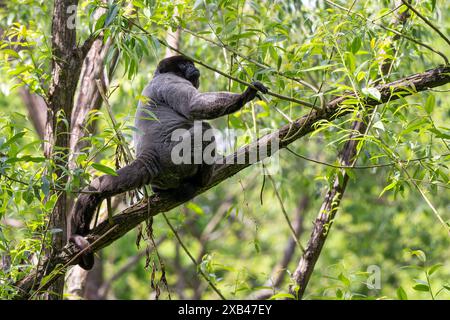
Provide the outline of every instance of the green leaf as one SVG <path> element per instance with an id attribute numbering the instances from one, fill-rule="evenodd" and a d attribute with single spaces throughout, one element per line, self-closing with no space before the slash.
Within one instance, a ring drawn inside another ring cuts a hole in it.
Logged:
<path id="1" fill-rule="evenodd" d="M 428 275 L 430 276 L 434 273 L 440 268 L 444 266 L 443 265 L 442 263 L 437 263 L 439 264 L 436 264 L 431 267 L 427 270 Z"/>
<path id="2" fill-rule="evenodd" d="M 117 4 L 113 4 L 111 8 L 108 13 L 107 17 L 106 17 L 104 26 L 106 27 L 110 25 L 117 15 L 117 14 L 119 10 L 119 6 Z"/>
<path id="3" fill-rule="evenodd" d="M 49 194 L 50 188 L 50 184 L 47 178 L 45 177 L 47 176 L 43 176 L 42 179 L 42 184 L 41 189 L 45 196 L 47 197 Z"/>
<path id="4" fill-rule="evenodd" d="M 378 101 L 380 101 L 381 97 L 381 93 L 374 87 L 370 87 L 368 88 L 364 88 L 362 89 L 362 93 L 367 97 L 369 97 Z"/>
<path id="5" fill-rule="evenodd" d="M 107 14 L 105 13 L 101 15 L 97 20 L 95 24 L 94 31 L 96 31 L 100 30 L 104 27 L 105 21 Z"/>
<path id="6" fill-rule="evenodd" d="M 34 198 L 34 194 L 31 187 L 30 186 L 27 190 L 22 193 L 22 199 L 29 205 L 31 204 Z"/>
<path id="7" fill-rule="evenodd" d="M 411 256 L 416 256 L 420 261 L 425 262 L 426 260 L 426 254 L 421 250 L 413 250 L 410 252 Z"/>
<path id="8" fill-rule="evenodd" d="M 421 119 L 419 119 L 415 121 L 413 121 L 408 125 L 406 129 L 401 132 L 402 135 L 418 130 L 419 132 L 424 129 L 428 129 L 430 126 L 429 120 L 425 118 Z"/>
<path id="9" fill-rule="evenodd" d="M 429 292 L 429 286 L 424 284 L 415 284 L 413 287 L 414 290 L 424 292 Z"/>
<path id="10" fill-rule="evenodd" d="M 271 57 L 274 61 L 278 61 L 279 56 L 278 55 L 277 51 L 276 50 L 273 46 L 270 46 L 269 49 L 269 53 Z"/>
<path id="11" fill-rule="evenodd" d="M 202 208 L 196 204 L 192 202 L 190 202 L 185 206 L 189 209 L 193 211 L 197 214 L 200 215 L 204 215 L 204 212 Z"/>
<path id="12" fill-rule="evenodd" d="M 398 299 L 403 300 L 408 300 L 407 294 L 406 294 L 405 290 L 401 287 L 400 286 L 397 290 L 397 295 Z"/>
<path id="13" fill-rule="evenodd" d="M 277 293 L 279 294 L 272 295 L 269 299 L 269 300 L 284 299 L 288 298 L 289 299 L 296 299 L 294 295 L 287 293 Z"/>
<path id="14" fill-rule="evenodd" d="M 351 46 L 351 50 L 354 54 L 358 52 L 361 47 L 361 39 L 360 37 L 356 37 L 352 42 Z"/>
<path id="15" fill-rule="evenodd" d="M 383 189 L 379 196 L 380 197 L 387 191 L 392 189 L 399 183 L 397 182 L 399 181 L 395 180 Z"/>
<path id="16" fill-rule="evenodd" d="M 27 133 L 25 131 L 16 134 L 11 138 L 4 143 L 4 144 L 0 146 L 2 148 L 4 148 L 12 144 L 16 141 L 22 137 Z"/>
<path id="17" fill-rule="evenodd" d="M 373 124 L 373 128 L 376 128 L 382 131 L 385 131 L 385 128 L 382 121 L 380 120 L 377 121 Z"/>
<path id="18" fill-rule="evenodd" d="M 432 10 L 433 11 L 434 11 L 436 4 L 436 0 L 431 0 Z"/>
<path id="19" fill-rule="evenodd" d="M 356 59 L 353 53 L 349 52 L 346 52 L 344 56 L 345 62 L 346 67 L 347 67 L 350 72 L 351 73 L 353 73 L 355 71 L 356 67 Z"/>
<path id="20" fill-rule="evenodd" d="M 148 115 L 148 117 L 141 117 L 138 119 L 153 121 L 158 120 L 157 116 L 151 111 L 145 108 L 143 108 L 140 110 Z"/>
<path id="21" fill-rule="evenodd" d="M 436 138 L 447 139 L 449 139 L 450 141 L 450 134 L 447 134 L 441 131 L 436 128 L 430 128 L 427 130 L 435 134 Z"/>
<path id="22" fill-rule="evenodd" d="M 357 75 L 356 80 L 357 78 L 358 83 L 359 82 L 364 79 L 364 78 L 366 75 L 367 74 L 363 71 L 360 71 Z"/>
<path id="23" fill-rule="evenodd" d="M 434 108 L 435 104 L 435 96 L 431 94 L 428 97 L 424 107 L 425 107 L 426 112 L 429 114 L 431 114 Z"/>
<path id="24" fill-rule="evenodd" d="M 277 70 L 279 71 L 281 67 L 282 62 L 282 58 L 283 57 L 279 56 L 277 62 Z"/>
<path id="25" fill-rule="evenodd" d="M 341 273 L 340 273 L 338 277 L 339 280 L 346 286 L 350 286 L 350 280 L 345 276 Z"/>
<path id="26" fill-rule="evenodd" d="M 119 176 L 118 175 L 115 170 L 107 166 L 98 163 L 94 163 L 90 165 L 95 169 L 104 173 L 115 176 Z"/>
<path id="27" fill-rule="evenodd" d="M 10 49 L 5 49 L 1 50 L 2 53 L 6 55 L 8 55 L 15 58 L 20 58 L 19 54 L 15 51 Z"/>

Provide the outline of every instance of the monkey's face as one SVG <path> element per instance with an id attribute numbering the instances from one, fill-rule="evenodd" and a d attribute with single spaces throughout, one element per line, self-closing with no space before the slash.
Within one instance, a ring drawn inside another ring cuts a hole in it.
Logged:
<path id="1" fill-rule="evenodd" d="M 193 63 L 189 61 L 185 61 L 187 62 L 181 65 L 180 66 L 181 73 L 183 73 L 183 77 L 191 82 L 195 88 L 196 87 L 198 90 L 199 84 L 200 71 L 195 67 L 194 63 Z"/>
<path id="2" fill-rule="evenodd" d="M 200 71 L 196 68 L 193 62 L 189 59 L 183 56 L 173 56 L 162 60 L 158 65 L 156 73 L 169 73 L 167 72 L 173 73 L 191 82 L 194 87 L 199 88 L 199 83 Z"/>

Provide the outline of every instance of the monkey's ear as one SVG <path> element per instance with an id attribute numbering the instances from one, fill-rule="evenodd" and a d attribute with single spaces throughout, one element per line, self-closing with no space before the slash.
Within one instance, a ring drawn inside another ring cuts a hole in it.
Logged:
<path id="1" fill-rule="evenodd" d="M 161 61 L 158 65 L 155 73 L 160 74 L 169 72 L 168 67 L 168 63 L 167 65 L 166 61 Z"/>

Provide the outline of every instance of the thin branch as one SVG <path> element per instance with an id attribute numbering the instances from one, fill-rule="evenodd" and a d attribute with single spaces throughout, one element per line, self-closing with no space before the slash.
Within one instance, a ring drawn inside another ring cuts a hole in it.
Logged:
<path id="1" fill-rule="evenodd" d="M 344 169 L 338 169 L 332 180 L 332 185 L 328 190 L 323 201 L 316 219 L 314 223 L 314 227 L 307 245 L 306 252 L 302 256 L 292 277 L 297 286 L 290 286 L 290 292 L 296 295 L 296 299 L 302 299 L 311 276 L 313 272 L 331 228 L 343 197 L 349 180 L 349 173 Z M 362 149 L 359 145 L 359 139 L 355 137 L 358 135 L 366 136 L 373 122 L 378 106 L 373 109 L 367 111 L 370 116 L 370 120 L 366 121 L 364 114 L 358 111 L 357 120 L 352 123 L 352 133 L 340 153 L 339 160 L 342 166 L 355 166 L 359 155 Z M 381 67 L 381 79 L 390 72 L 390 67 Z M 407 12 L 401 15 L 399 20 L 403 24 L 406 22 Z M 390 59 L 382 64 L 384 66 L 390 65 L 392 62 Z M 360 104 L 365 105 L 364 100 Z M 355 95 L 358 95 L 355 89 Z M 348 9 L 348 13 L 352 10 Z M 365 141 L 361 140 L 362 144 Z"/>
<path id="2" fill-rule="evenodd" d="M 316 160 L 302 155 L 297 153 L 290 148 L 286 147 L 286 149 L 294 155 L 302 159 L 315 163 L 334 168 L 341 169 L 359 169 L 363 170 L 366 169 L 370 169 L 384 167 L 392 167 L 400 163 L 404 163 L 407 164 L 411 162 L 419 162 L 424 160 L 428 160 L 433 158 L 436 156 L 427 156 L 406 160 L 399 160 L 395 162 L 394 161 L 389 163 L 382 164 L 378 164 L 363 166 L 346 166 L 336 165 L 329 163 Z M 445 157 L 450 155 L 450 153 L 439 155 L 439 157 Z"/>
<path id="3" fill-rule="evenodd" d="M 230 75 L 207 64 L 202 61 L 195 58 L 185 53 L 170 45 L 163 39 L 157 39 L 160 43 L 173 51 L 185 56 L 190 59 L 197 64 L 202 66 L 223 76 L 234 81 L 255 89 L 256 89 L 252 84 L 240 79 Z M 320 110 L 320 108 L 309 102 L 290 97 L 279 94 L 269 90 L 266 94 L 270 95 L 279 99 L 296 103 L 316 110 Z M 149 36 L 153 36 L 146 30 L 134 21 L 127 19 L 128 21 L 145 34 Z"/>
<path id="4" fill-rule="evenodd" d="M 165 213 L 162 213 L 163 217 L 165 221 L 177 239 L 178 242 L 188 256 L 191 260 L 193 264 L 197 267 L 197 269 L 203 277 L 222 300 L 226 300 L 226 299 L 223 295 L 201 268 L 181 239 L 175 229 L 170 222 Z"/>
<path id="5" fill-rule="evenodd" d="M 384 17 L 389 15 L 393 13 L 398 10 L 402 5 L 403 7 L 403 4 L 400 4 L 395 7 L 395 8 L 390 10 L 386 13 L 372 20 L 372 22 L 376 22 L 375 21 L 383 19 Z"/>
<path id="6" fill-rule="evenodd" d="M 450 45 L 450 40 L 433 24 L 425 17 L 421 14 L 410 4 L 406 1 L 405 0 L 401 0 L 405 6 L 406 6 L 412 11 L 429 26 L 438 33 L 441 37 L 442 38 Z"/>
<path id="7" fill-rule="evenodd" d="M 302 253 L 306 252 L 305 251 L 304 247 L 300 243 L 298 238 L 297 233 L 292 224 L 284 206 L 284 204 L 279 193 L 274 180 L 270 174 L 266 176 L 268 176 L 269 180 L 271 180 L 274 190 L 276 196 L 280 205 L 282 212 L 291 232 L 291 236 Z"/>
<path id="8" fill-rule="evenodd" d="M 406 39 L 426 48 L 442 57 L 445 62 L 445 65 L 448 65 L 449 63 L 448 59 L 443 53 L 420 41 L 403 33 L 397 31 L 397 30 L 387 27 L 382 24 L 379 24 L 359 13 L 352 11 L 349 10 L 350 13 L 358 15 L 360 17 L 366 21 L 367 21 L 387 31 L 393 32 L 395 34 Z M 329 0 L 324 0 L 328 3 L 342 10 L 343 10 L 347 11 L 348 9 L 344 7 Z"/>
<path id="9" fill-rule="evenodd" d="M 295 77 L 289 76 L 284 73 L 277 70 L 271 66 L 265 63 L 256 60 L 242 54 L 238 51 L 231 47 L 223 43 L 218 43 L 208 38 L 198 34 L 190 30 L 185 28 L 181 28 L 181 30 L 195 37 L 203 40 L 213 44 L 230 52 L 255 65 L 265 70 L 268 70 L 275 74 L 283 77 L 287 79 L 292 80 L 300 84 L 309 88 L 315 92 L 315 93 L 319 93 L 319 90 L 313 85 L 301 79 Z"/>

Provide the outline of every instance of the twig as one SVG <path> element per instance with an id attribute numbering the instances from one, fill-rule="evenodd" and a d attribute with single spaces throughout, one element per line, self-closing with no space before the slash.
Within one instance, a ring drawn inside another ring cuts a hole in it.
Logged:
<path id="1" fill-rule="evenodd" d="M 414 38 L 402 33 L 397 31 L 397 30 L 387 27 L 381 24 L 376 23 L 363 15 L 359 13 L 352 11 L 349 10 L 350 13 L 358 15 L 358 16 L 367 21 L 387 31 L 393 32 L 395 34 L 399 36 L 409 40 L 419 45 L 424 47 L 433 52 L 439 55 L 444 59 L 446 65 L 450 64 L 449 63 L 448 58 L 441 52 L 422 42 Z M 329 0 L 324 0 L 328 3 L 342 10 L 343 10 L 347 11 L 348 9 L 333 2 Z"/>
<path id="2" fill-rule="evenodd" d="M 166 41 L 162 39 L 158 39 L 159 42 L 170 49 L 190 59 L 197 64 L 202 66 L 221 75 L 234 81 L 255 89 L 257 89 L 252 84 L 240 79 L 230 75 L 211 66 L 207 64 L 202 61 L 195 58 L 169 45 Z M 311 103 L 294 98 L 286 96 L 273 92 L 269 90 L 266 94 L 273 96 L 282 100 L 298 103 L 299 104 L 316 110 L 320 110 L 320 108 L 315 106 Z M 138 24 L 128 19 L 127 20 L 146 35 L 151 36 L 151 34 L 146 30 Z"/>
<path id="3" fill-rule="evenodd" d="M 267 175 L 271 181 L 274 189 L 275 194 L 279 202 L 282 212 L 291 232 L 291 235 L 296 244 L 302 253 L 306 252 L 305 251 L 304 247 L 300 243 L 298 238 L 297 233 L 294 228 L 286 211 L 282 200 L 277 188 L 274 180 L 270 174 L 268 175 Z"/>
<path id="4" fill-rule="evenodd" d="M 194 265 L 196 265 L 196 266 L 198 270 L 211 287 L 219 296 L 222 300 L 226 300 L 226 299 L 218 289 L 212 282 L 209 278 L 199 266 L 194 258 L 185 245 L 182 241 L 175 229 L 170 222 L 165 213 L 162 213 L 163 217 L 169 227 L 177 239 L 179 243 L 185 252 L 189 257 Z"/>
<path id="5" fill-rule="evenodd" d="M 384 167 L 390 167 L 394 166 L 399 163 L 406 163 L 419 161 L 419 162 L 427 159 L 431 159 L 435 156 L 425 156 L 423 157 L 406 160 L 398 160 L 397 162 L 393 162 L 382 164 L 378 164 L 363 166 L 346 166 L 336 165 L 329 163 L 320 161 L 310 158 L 307 157 L 297 153 L 289 148 L 290 147 L 286 147 L 287 150 L 296 156 L 307 161 L 339 169 L 370 169 Z M 439 157 L 445 157 L 450 155 L 450 153 L 446 154 L 439 155 Z"/>
<path id="6" fill-rule="evenodd" d="M 405 6 L 406 6 L 412 11 L 420 18 L 429 26 L 434 30 L 450 45 L 450 40 L 433 24 L 425 17 L 421 14 L 410 4 L 406 1 L 405 0 L 401 0 Z"/>
<path id="7" fill-rule="evenodd" d="M 181 30 L 193 36 L 206 41 L 226 50 L 257 66 L 265 70 L 269 70 L 273 73 L 277 75 L 281 76 L 287 79 L 292 80 L 307 87 L 311 89 L 316 93 L 319 93 L 319 90 L 313 85 L 301 79 L 295 77 L 289 76 L 284 73 L 277 70 L 271 66 L 265 63 L 256 60 L 242 54 L 238 51 L 231 47 L 223 43 L 218 43 L 208 38 L 198 34 L 190 30 L 185 28 L 181 28 Z"/>

